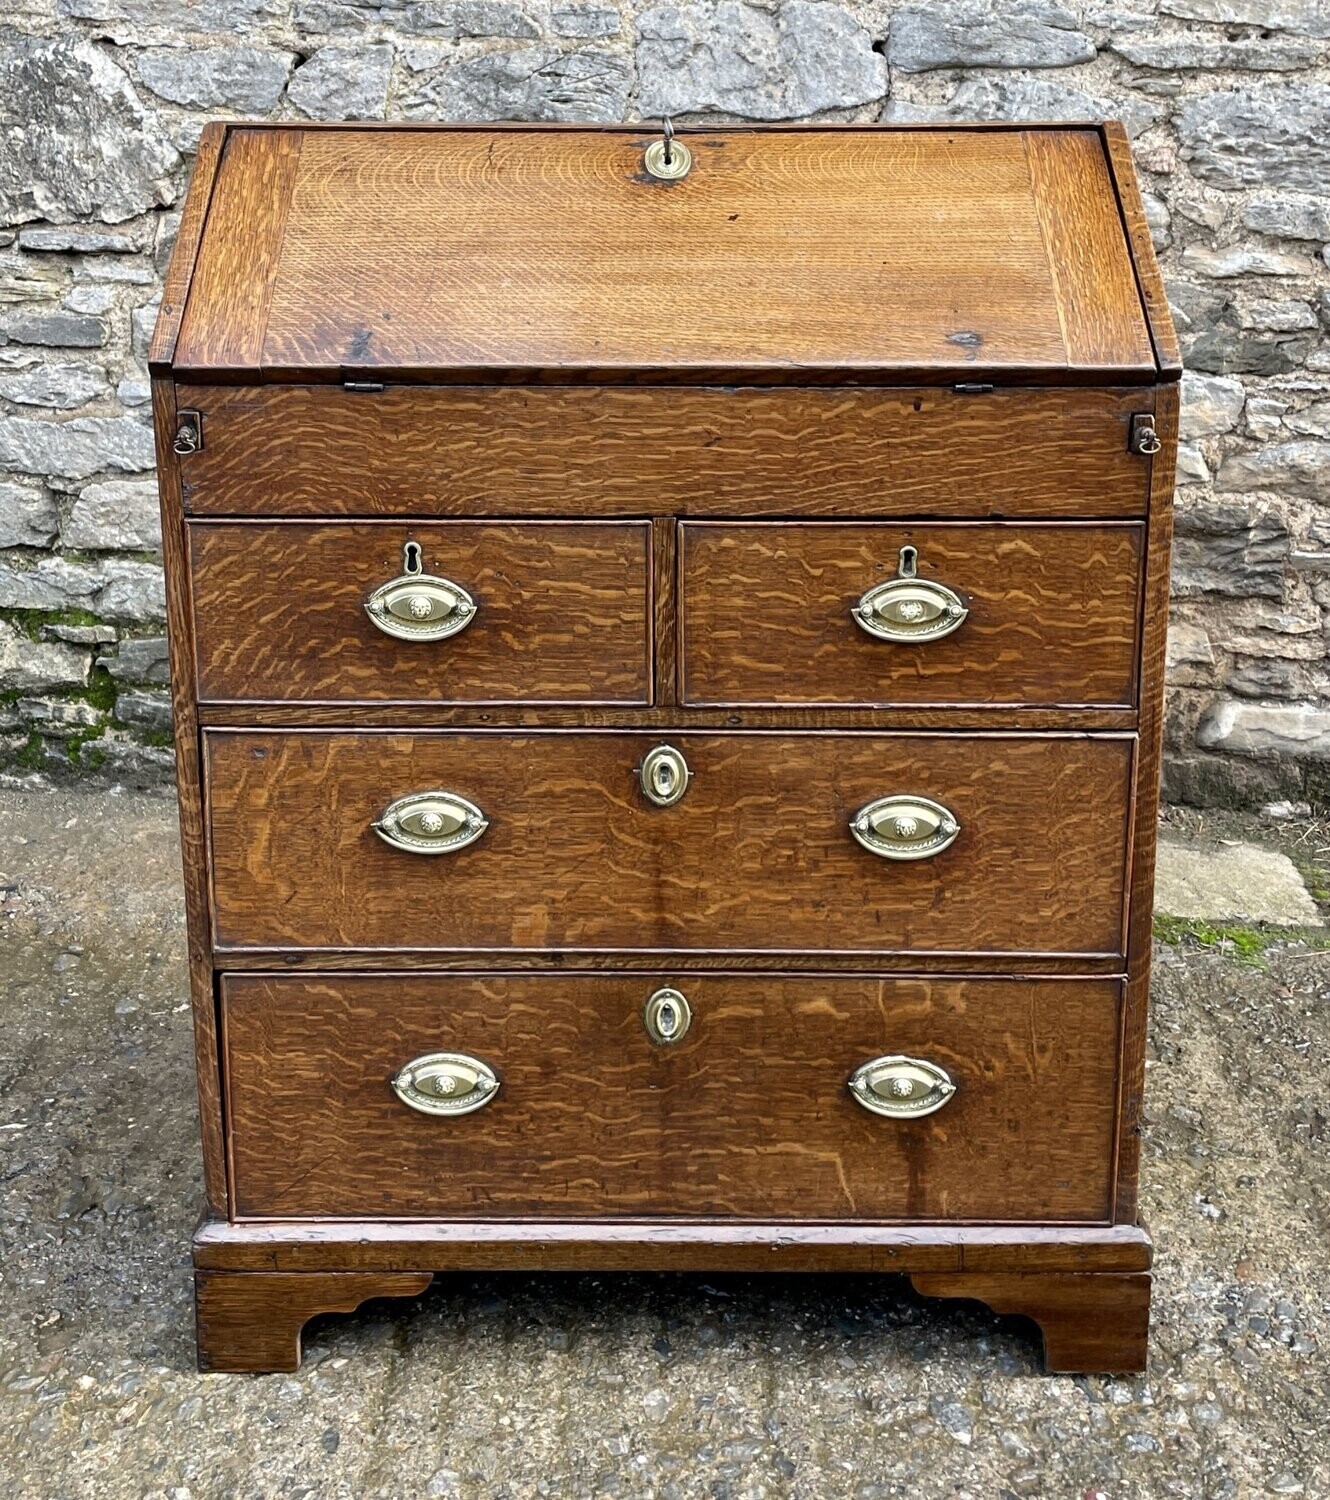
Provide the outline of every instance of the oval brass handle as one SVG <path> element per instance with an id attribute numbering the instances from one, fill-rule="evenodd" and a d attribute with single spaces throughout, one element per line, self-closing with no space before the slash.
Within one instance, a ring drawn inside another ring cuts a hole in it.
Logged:
<path id="1" fill-rule="evenodd" d="M 463 1115 L 478 1109 L 489 1102 L 499 1090 L 499 1080 L 487 1064 L 472 1056 L 456 1053 L 431 1053 L 410 1060 L 391 1080 L 391 1085 L 398 1098 L 412 1109 L 431 1115 Z"/>
<path id="2" fill-rule="evenodd" d="M 654 748 L 648 753 L 639 769 L 639 782 L 644 795 L 655 805 L 663 807 L 671 806 L 678 802 L 686 792 L 691 773 L 682 753 L 670 745 L 662 745 Z"/>
<path id="3" fill-rule="evenodd" d="M 863 630 L 876 638 L 896 643 L 920 643 L 942 638 L 957 630 L 968 615 L 968 608 L 960 596 L 945 584 L 917 578 L 917 548 L 901 547 L 897 577 L 869 589 L 851 609 L 852 616 Z"/>
<path id="4" fill-rule="evenodd" d="M 901 861 L 921 860 L 937 854 L 949 847 L 959 835 L 960 825 L 952 813 L 942 805 L 928 798 L 914 795 L 894 795 L 878 799 L 862 807 L 854 816 L 849 824 L 852 835 L 864 848 L 881 857 Z"/>
<path id="5" fill-rule="evenodd" d="M 478 608 L 466 589 L 448 579 L 425 574 L 423 570 L 423 553 L 419 543 L 409 542 L 404 545 L 404 573 L 375 590 L 365 602 L 365 609 L 372 623 L 383 632 L 396 638 L 415 641 L 439 640 L 457 634 L 470 624 Z"/>
<path id="6" fill-rule="evenodd" d="M 488 820 L 475 804 L 455 793 L 444 791 L 428 791 L 406 795 L 394 800 L 371 826 L 381 839 L 393 847 L 410 853 L 437 854 L 454 852 L 476 842 L 489 826 Z"/>
<path id="7" fill-rule="evenodd" d="M 902 1055 L 890 1055 L 874 1059 L 864 1064 L 851 1075 L 848 1085 L 855 1100 L 870 1112 L 895 1118 L 916 1118 L 930 1114 L 942 1108 L 956 1092 L 956 1087 L 945 1070 L 931 1062 Z"/>

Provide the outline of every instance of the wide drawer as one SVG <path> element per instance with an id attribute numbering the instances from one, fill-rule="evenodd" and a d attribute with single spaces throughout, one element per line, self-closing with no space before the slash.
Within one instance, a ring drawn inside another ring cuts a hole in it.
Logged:
<path id="1" fill-rule="evenodd" d="M 225 976 L 221 985 L 235 1211 L 241 1217 L 458 1217 L 664 1215 L 927 1220 L 1102 1221 L 1109 1217 L 1119 1004 L 1116 981 L 879 979 L 854 977 L 676 974 L 663 977 L 570 976 Z M 439 1052 L 471 1058 L 491 1068 L 498 1089 L 468 1114 L 423 1114 L 400 1100 L 391 1082 L 410 1061 Z M 941 1069 L 955 1090 L 934 1113 L 916 1116 L 878 1115 L 857 1102 L 847 1083 L 858 1068 L 882 1057 L 908 1057 Z M 692 1009 L 691 1027 L 670 1046 L 653 1042 L 642 1023 L 648 996 L 663 983 L 678 987 Z"/>
<path id="2" fill-rule="evenodd" d="M 697 951 L 701 950 L 1121 954 L 1132 739 L 1118 736 L 738 733 L 669 735 L 692 773 L 681 801 L 657 807 L 642 792 L 638 771 L 662 738 L 626 732 L 209 732 L 205 736 L 215 937 L 220 948 L 359 948 Z M 851 820 L 879 799 L 906 795 L 930 800 L 948 811 L 961 830 L 941 852 L 902 861 L 872 853 L 851 834 Z M 397 799 L 428 791 L 467 799 L 489 826 L 463 848 L 446 825 L 440 853 L 403 852 L 373 829 Z"/>
<path id="3" fill-rule="evenodd" d="M 646 704 L 651 698 L 650 523 L 538 522 L 521 523 L 194 523 L 188 527 L 199 697 L 202 701 Z M 394 594 L 380 593 L 397 578 L 403 581 Z"/>
<path id="4" fill-rule="evenodd" d="M 989 388 L 970 393 L 944 388 L 733 389 L 613 386 L 392 386 L 376 392 L 347 391 L 340 386 L 180 385 L 176 405 L 201 414 L 202 447 L 179 461 L 185 511 L 195 515 L 702 515 L 882 515 L 1139 517 L 1146 513 L 1151 460 L 1128 451 L 1131 417 L 1154 411 L 1151 388 Z"/>
<path id="5" fill-rule="evenodd" d="M 1139 525 L 811 523 L 686 524 L 679 529 L 681 700 L 692 705 L 771 705 L 1130 706 L 1134 703 L 1143 533 Z"/>

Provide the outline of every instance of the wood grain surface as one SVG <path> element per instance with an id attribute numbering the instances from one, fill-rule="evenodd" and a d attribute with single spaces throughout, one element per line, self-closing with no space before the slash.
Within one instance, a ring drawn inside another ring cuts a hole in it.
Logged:
<path id="1" fill-rule="evenodd" d="M 693 1024 L 680 1043 L 660 1048 L 645 1034 L 641 1010 L 656 981 L 648 977 L 225 976 L 222 987 L 233 1179 L 237 1217 L 467 1217 L 683 1214 L 869 1219 L 1103 1220 L 1108 1215 L 1120 987 L 1115 982 L 906 980 L 673 974 L 693 1009 Z M 454 1119 L 423 1115 L 398 1101 L 388 1080 L 413 1057 L 438 1051 L 466 1053 L 492 1066 L 501 1089 L 482 1109 Z M 921 1057 L 947 1069 L 958 1091 L 938 1113 L 907 1122 L 871 1114 L 854 1100 L 846 1084 L 856 1067 L 886 1053 Z"/>
<path id="2" fill-rule="evenodd" d="M 970 395 L 943 388 L 740 390 L 648 387 L 390 386 L 378 394 L 327 386 L 239 386 L 188 384 L 179 387 L 179 404 L 202 411 L 205 447 L 182 462 L 186 509 L 191 515 L 520 517 L 681 515 L 701 517 L 832 516 L 1135 518 L 1146 514 L 1149 464 L 1127 450 L 1131 414 L 1154 410 L 1154 390 L 1004 388 Z"/>
<path id="3" fill-rule="evenodd" d="M 229 139 L 176 359 L 178 369 L 239 371 L 266 376 L 450 370 L 612 378 L 641 370 L 699 375 L 759 372 L 789 379 L 936 370 L 962 378 L 974 366 L 1072 380 L 1116 372 L 1141 381 L 1155 378 L 1154 359 L 1098 131 L 1037 129 L 1016 133 L 858 131 L 769 134 L 712 128 L 688 136 L 695 164 L 686 180 L 661 184 L 641 168 L 649 131 L 567 132 L 553 139 L 483 129 L 438 133 L 405 127 L 383 134 L 236 130 Z"/>
<path id="4" fill-rule="evenodd" d="M 923 1296 L 971 1299 L 982 1302 L 997 1312 L 1030 1318 L 1037 1324 L 1043 1339 L 1046 1369 L 1053 1373 L 1142 1373 L 1147 1364 L 1151 1276 L 1105 1272 L 1031 1272 L 994 1271 L 951 1274 L 915 1274 L 910 1277 L 916 1290 Z"/>
<path id="5" fill-rule="evenodd" d="M 446 1220 L 289 1220 L 234 1223 L 207 1218 L 194 1234 L 193 1259 L 199 1268 L 267 1270 L 320 1270 L 368 1267 L 384 1270 L 473 1270 L 834 1271 L 887 1272 L 983 1270 L 1147 1270 L 1153 1261 L 1150 1236 L 1138 1226 L 925 1224 L 902 1222 L 673 1218 Z"/>
<path id="6" fill-rule="evenodd" d="M 149 349 L 149 368 L 154 375 L 164 375 L 169 371 L 181 325 L 228 127 L 225 122 L 213 120 L 205 124 L 199 138 L 188 190 L 164 283 L 161 301 Z"/>
<path id="7" fill-rule="evenodd" d="M 173 383 L 160 375 L 152 378 L 152 400 L 165 572 L 166 620 L 170 658 L 172 729 L 175 757 L 191 1009 L 192 1013 L 205 1200 L 211 1210 L 226 1212 L 225 1129 L 223 1120 L 210 910 L 207 843 L 194 667 L 193 616 L 185 554 L 185 526 L 181 506 L 178 456 L 171 447 L 177 419 Z"/>
<path id="8" fill-rule="evenodd" d="M 1133 1222 L 1137 1215 L 1148 1039 L 1148 1011 L 1153 939 L 1154 888 L 1165 710 L 1165 678 L 1174 488 L 1181 386 L 1161 387 L 1158 427 L 1163 449 L 1153 460 L 1147 567 L 1144 589 L 1139 739 L 1131 831 L 1132 850 L 1128 948 L 1130 976 L 1123 1019 L 1121 1105 L 1116 1216 L 1120 1222 Z"/>
<path id="9" fill-rule="evenodd" d="M 270 132 L 231 129 L 226 136 L 173 361 L 176 366 L 192 364 L 192 352 L 206 343 L 209 369 L 218 374 L 259 368 L 303 139 L 300 131 Z"/>
<path id="10" fill-rule="evenodd" d="M 286 1273 L 199 1271 L 194 1274 L 198 1357 L 200 1371 L 238 1373 L 290 1372 L 300 1368 L 302 1327 L 312 1318 L 323 1313 L 351 1312 L 370 1299 L 415 1296 L 427 1289 L 433 1276 L 418 1272 Z"/>
<path id="11" fill-rule="evenodd" d="M 526 523 L 519 525 L 463 523 L 193 524 L 189 530 L 199 690 L 202 700 L 482 703 L 534 702 L 647 704 L 652 692 L 650 523 Z M 363 607 L 372 591 L 403 573 L 403 544 L 418 542 L 425 574 L 445 577 L 468 591 L 478 608 L 462 633 L 439 641 L 403 641 L 378 630 Z"/>
<path id="12" fill-rule="evenodd" d="M 699 705 L 729 704 L 894 706 L 900 704 L 1129 706 L 1134 702 L 1143 532 L 1140 526 L 777 523 L 740 525 L 687 523 L 680 535 L 680 616 L 681 702 Z M 919 579 L 945 584 L 962 597 L 970 613 L 953 635 L 915 645 L 877 640 L 859 627 L 850 610 L 867 590 L 898 575 L 902 547 L 915 547 Z"/>
<path id="13" fill-rule="evenodd" d="M 1118 738 L 749 734 L 670 736 L 693 772 L 686 795 L 672 808 L 653 807 L 639 791 L 637 769 L 659 737 L 616 733 L 258 733 L 210 731 L 205 734 L 216 940 L 221 947 L 337 947 L 567 951 L 589 949 L 1011 952 L 1029 949 L 1103 955 L 1121 953 L 1131 740 Z M 932 858 L 898 864 L 858 846 L 847 825 L 859 808 L 880 796 L 907 792 L 933 797 L 951 810 L 963 829 L 953 846 Z M 492 822 L 478 843 L 452 854 L 428 857 L 392 849 L 370 827 L 394 797 L 439 788 L 471 798 Z"/>

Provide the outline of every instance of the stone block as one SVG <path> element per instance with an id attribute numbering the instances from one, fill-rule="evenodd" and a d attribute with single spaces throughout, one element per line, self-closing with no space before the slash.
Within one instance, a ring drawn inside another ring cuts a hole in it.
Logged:
<path id="1" fill-rule="evenodd" d="M 109 385 L 104 368 L 88 364 L 57 363 L 34 365 L 26 369 L 9 373 L 0 371 L 0 398 L 19 404 L 62 410 L 75 409 L 109 392 Z"/>
<path id="2" fill-rule="evenodd" d="M 1216 478 L 1216 489 L 1228 491 L 1272 491 L 1330 502 L 1330 442 L 1307 438 L 1278 444 L 1249 453 L 1231 454 L 1224 459 Z"/>
<path id="3" fill-rule="evenodd" d="M 106 324 L 98 317 L 63 311 L 19 311 L 0 318 L 0 333 L 16 342 L 53 347 L 76 348 L 95 348 L 105 345 L 107 338 Z"/>
<path id="4" fill-rule="evenodd" d="M 156 731 L 169 731 L 172 720 L 169 694 L 134 690 L 119 693 L 115 701 L 114 716 L 119 722 L 144 729 Z"/>
<path id="5" fill-rule="evenodd" d="M 141 53 L 137 60 L 138 75 L 145 86 L 161 98 L 193 109 L 227 108 L 240 113 L 267 115 L 277 104 L 287 83 L 295 57 L 293 53 L 266 51 L 251 45 L 152 50 Z"/>
<path id="6" fill-rule="evenodd" d="M 1185 370 L 1182 379 L 1179 436 L 1189 441 L 1233 431 L 1241 415 L 1246 398 L 1245 386 L 1239 380 L 1208 376 Z"/>
<path id="7" fill-rule="evenodd" d="M 74 562 L 62 557 L 40 558 L 33 567 L 22 567 L 12 562 L 0 562 L 0 609 L 45 610 L 84 609 L 106 620 L 136 622 L 160 621 L 165 616 L 165 595 L 161 568 L 155 564 L 128 559 L 103 559 L 93 563 Z"/>
<path id="8" fill-rule="evenodd" d="M 456 38 L 480 38 L 497 37 L 517 39 L 536 39 L 541 31 L 521 5 L 509 0 L 427 0 L 427 3 L 408 4 L 401 15 L 400 24 L 404 31 L 415 34 Z M 586 32 L 577 35 L 593 35 L 598 33 Z"/>
<path id="9" fill-rule="evenodd" d="M 1330 758 L 1330 710 L 1308 704 L 1265 704 L 1221 698 L 1206 711 L 1197 730 L 1197 743 L 1205 749 L 1250 756 L 1271 756 L 1290 759 L 1323 761 Z"/>
<path id="10" fill-rule="evenodd" d="M 22 149 L 0 151 L 0 222 L 99 220 L 112 223 L 132 218 L 173 199 L 179 155 L 155 116 L 144 109 L 124 71 L 88 40 L 53 40 L 9 34 L 0 38 L 0 136 L 22 141 Z"/>
<path id="11" fill-rule="evenodd" d="M 1318 81 L 1205 92 L 1185 101 L 1177 117 L 1177 127 L 1184 158 L 1198 177 L 1220 188 L 1282 187 L 1312 193 L 1323 192 L 1330 173 L 1330 86 Z"/>
<path id="12" fill-rule="evenodd" d="M 287 89 L 287 96 L 298 109 L 311 118 L 325 120 L 368 120 L 385 118 L 393 55 L 392 45 L 343 46 L 334 44 L 322 48 L 296 70 Z"/>
<path id="13" fill-rule="evenodd" d="M 62 422 L 0 416 L 0 469 L 68 479 L 88 478 L 99 472 L 111 470 L 139 473 L 153 469 L 155 454 L 152 430 L 134 417 L 85 417 Z"/>
<path id="14" fill-rule="evenodd" d="M 32 641 L 5 620 L 0 619 L 0 692 L 41 692 L 56 688 L 86 686 L 91 662 L 91 653 L 62 643 Z"/>
<path id="15" fill-rule="evenodd" d="M 994 5 L 977 0 L 946 0 L 929 6 L 908 6 L 891 17 L 887 54 L 891 66 L 907 73 L 957 67 L 1039 68 L 1068 66 L 1093 60 L 1097 50 L 1070 10 L 1046 0 L 1016 0 L 1013 4 Z"/>
<path id="16" fill-rule="evenodd" d="M 640 113 L 647 117 L 712 110 L 752 119 L 790 119 L 831 109 L 851 108 L 886 97 L 888 86 L 887 66 L 873 47 L 874 37 L 849 11 L 829 0 L 784 0 L 772 7 L 731 0 L 699 0 L 691 5 L 655 5 L 639 16 L 636 54 Z"/>
<path id="17" fill-rule="evenodd" d="M 1173 593 L 1180 599 L 1211 593 L 1238 598 L 1260 597 L 1281 598 L 1284 590 L 1286 564 L 1291 548 L 1288 528 L 1276 509 L 1255 503 L 1216 500 L 1178 506 L 1172 568 Z"/>
<path id="18" fill-rule="evenodd" d="M 403 102 L 404 111 L 413 116 L 437 116 L 463 120 L 521 119 L 554 121 L 617 120 L 624 116 L 632 74 L 625 56 L 599 47 L 567 51 L 549 45 L 499 49 L 456 61 L 422 83 Z"/>
<path id="19" fill-rule="evenodd" d="M 164 685 L 169 682 L 169 662 L 167 637 L 125 639 L 120 642 L 115 654 L 98 656 L 97 665 L 106 669 L 110 676 L 118 682 Z"/>
<path id="20" fill-rule="evenodd" d="M 45 547 L 54 540 L 59 524 L 58 508 L 55 499 L 45 488 L 0 481 L 0 548 L 19 547 Z"/>
<path id="21" fill-rule="evenodd" d="M 80 493 L 61 531 L 61 540 L 65 546 L 85 550 L 161 550 L 160 510 L 156 483 L 151 481 L 108 481 L 87 486 Z"/>

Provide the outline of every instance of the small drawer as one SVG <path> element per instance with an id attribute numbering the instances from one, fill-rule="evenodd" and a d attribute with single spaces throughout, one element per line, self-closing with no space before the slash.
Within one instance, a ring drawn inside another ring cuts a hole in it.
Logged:
<path id="1" fill-rule="evenodd" d="M 570 952 L 581 950 L 1003 954 L 1060 953 L 1117 958 L 1122 951 L 1132 739 L 1118 736 L 771 733 L 648 734 L 613 731 L 213 732 L 205 734 L 215 938 L 220 947 Z M 680 754 L 682 765 L 654 753 L 665 746 Z"/>
<path id="2" fill-rule="evenodd" d="M 1120 994 L 1116 980 L 928 979 L 707 974 L 478 976 L 419 974 L 305 977 L 230 974 L 222 980 L 224 1048 L 235 1209 L 239 1217 L 459 1217 L 711 1215 L 833 1220 L 1105 1221 L 1110 1211 Z M 648 1001 L 661 985 L 683 994 L 692 1017 L 678 1040 L 661 1045 L 643 1023 Z M 869 1069 L 865 1108 L 849 1084 L 861 1067 Z M 428 1109 L 399 1098 L 393 1081 Z"/>
<path id="3" fill-rule="evenodd" d="M 684 524 L 680 531 L 680 700 L 689 705 L 1045 707 L 1070 705 L 1127 708 L 1134 706 L 1143 528 L 1135 524 L 851 524 L 829 523 Z"/>
<path id="4" fill-rule="evenodd" d="M 521 524 L 458 522 L 423 523 L 191 523 L 189 541 L 199 696 L 203 703 L 262 702 L 505 704 L 647 704 L 651 696 L 651 628 L 650 527 L 644 522 L 525 522 Z"/>

